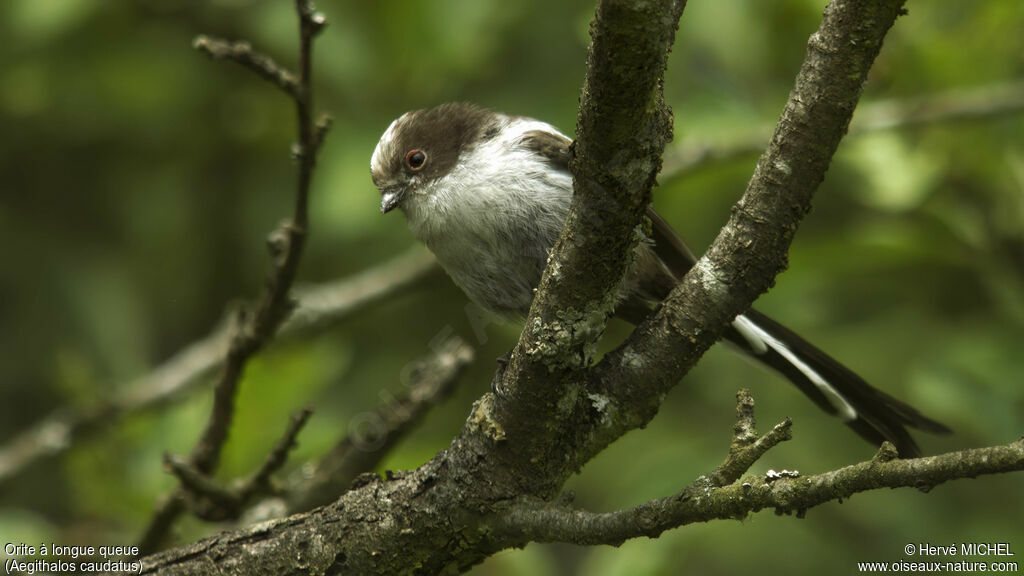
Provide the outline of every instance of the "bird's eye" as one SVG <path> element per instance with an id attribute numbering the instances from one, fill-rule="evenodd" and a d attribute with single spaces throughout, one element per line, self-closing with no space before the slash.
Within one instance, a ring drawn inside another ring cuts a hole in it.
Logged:
<path id="1" fill-rule="evenodd" d="M 408 152 L 405 158 L 405 163 L 411 170 L 416 171 L 420 170 L 425 165 L 427 158 L 426 154 L 421 149 L 413 149 Z"/>

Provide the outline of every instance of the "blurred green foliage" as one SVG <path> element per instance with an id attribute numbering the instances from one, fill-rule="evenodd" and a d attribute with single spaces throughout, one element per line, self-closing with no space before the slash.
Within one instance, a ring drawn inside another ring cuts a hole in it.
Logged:
<path id="1" fill-rule="evenodd" d="M 208 62 L 188 47 L 199 32 L 248 40 L 286 65 L 294 63 L 296 28 L 290 2 L 262 0 L 177 1 L 7 0 L 0 9 L 0 241 L 6 250 L 0 273 L 0 443 L 60 406 L 90 407 L 208 331 L 231 301 L 257 295 L 268 266 L 262 239 L 290 209 L 294 172 L 287 155 L 295 127 L 290 104 L 276 90 L 235 66 Z M 955 428 L 951 437 L 919 437 L 927 453 L 1018 439 L 1024 417 L 1024 120 L 1018 115 L 988 120 L 937 124 L 852 138 L 843 144 L 791 253 L 791 267 L 758 305 L 849 364 L 869 380 Z M 336 116 L 314 181 L 312 236 L 300 276 L 307 282 L 344 276 L 385 260 L 413 242 L 400 215 L 381 216 L 366 165 L 380 132 L 402 111 L 458 98 L 546 120 L 571 132 L 584 69 L 591 1 L 459 0 L 365 2 L 321 0 L 330 24 L 316 47 L 316 103 Z M 906 542 L 1008 541 L 1024 550 L 1024 492 L 1020 475 L 943 485 L 927 495 L 908 490 L 870 494 L 812 510 L 804 520 L 760 514 L 746 520 L 688 527 L 614 549 L 535 545 L 497 555 L 475 574 L 638 574 L 853 571 L 855 561 L 901 559 Z M 292 460 L 298 464 L 322 451 L 385 391 L 400 390 L 400 367 L 427 351 L 431 339 L 449 325 L 478 347 L 478 360 L 455 395 L 385 462 L 383 468 L 414 468 L 445 446 L 487 384 L 496 358 L 513 344 L 517 327 L 488 326 L 486 343 L 478 341 L 463 310 L 464 297 L 439 273 L 312 340 L 277 348 L 250 364 L 222 470 L 224 477 L 248 473 L 261 459 L 295 408 L 311 403 L 318 409 Z M 753 387 L 763 428 L 787 415 L 795 418 L 795 439 L 771 453 L 757 466 L 820 472 L 869 457 L 873 450 L 778 380 L 716 348 L 668 398 L 653 424 L 620 440 L 569 482 L 581 506 L 605 511 L 674 492 L 721 460 L 729 441 L 735 389 Z M 172 407 L 129 418 L 60 458 L 36 464 L 0 491 L 0 541 L 123 544 L 133 541 L 158 494 L 174 485 L 159 465 L 161 453 L 188 451 L 209 408 L 204 394 Z M 777 118 L 824 5 L 821 0 L 691 2 L 683 18 L 665 84 L 680 142 L 728 143 Z M 889 36 L 863 96 L 866 102 L 1011 81 L 1024 75 L 1024 3 L 1015 0 L 983 2 L 912 2 Z M 749 177 L 755 158 L 744 158 L 674 179 L 656 193 L 656 206 L 699 251 L 711 241 Z M 209 529 L 193 520 L 182 524 L 182 538 L 198 538 Z M 617 322 L 608 332 L 612 343 L 627 333 Z"/>

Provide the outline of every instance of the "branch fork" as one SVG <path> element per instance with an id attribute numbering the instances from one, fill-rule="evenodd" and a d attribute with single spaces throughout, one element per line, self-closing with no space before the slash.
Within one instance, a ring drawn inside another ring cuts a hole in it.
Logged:
<path id="1" fill-rule="evenodd" d="M 931 487 L 950 480 L 987 474 L 1024 470 L 1024 438 L 1012 444 L 907 460 L 898 459 L 894 447 L 886 441 L 872 459 L 831 472 L 806 476 L 794 470 L 769 471 L 761 476 L 740 477 L 771 448 L 791 438 L 790 421 L 786 419 L 764 435 L 753 440 L 753 400 L 746 389 L 737 394 L 737 420 L 730 454 L 716 470 L 700 477 L 676 494 L 617 511 L 601 513 L 572 508 L 568 499 L 549 501 L 537 498 L 518 498 L 497 519 L 493 530 L 516 546 L 531 542 L 560 542 L 587 545 L 603 544 L 617 546 L 629 539 L 640 537 L 655 538 L 666 530 L 717 519 L 740 519 L 764 509 L 773 509 L 777 515 L 794 514 L 802 519 L 808 509 L 830 501 L 841 501 L 853 494 L 885 487 Z"/>

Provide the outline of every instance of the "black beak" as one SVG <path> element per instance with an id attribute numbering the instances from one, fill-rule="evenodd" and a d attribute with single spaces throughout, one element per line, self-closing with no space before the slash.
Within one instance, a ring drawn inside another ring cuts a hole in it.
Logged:
<path id="1" fill-rule="evenodd" d="M 398 206 L 403 199 L 405 190 L 399 186 L 392 186 L 382 190 L 381 210 L 382 214 L 386 214 Z"/>

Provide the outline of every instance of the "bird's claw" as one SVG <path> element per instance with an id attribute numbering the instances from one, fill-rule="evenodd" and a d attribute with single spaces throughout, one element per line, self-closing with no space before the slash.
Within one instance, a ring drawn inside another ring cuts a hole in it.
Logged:
<path id="1" fill-rule="evenodd" d="M 493 394 L 499 398 L 504 399 L 506 396 L 501 384 L 504 374 L 509 363 L 512 352 L 511 349 L 509 352 L 501 356 L 496 359 L 497 367 L 491 382 L 491 390 Z"/>

